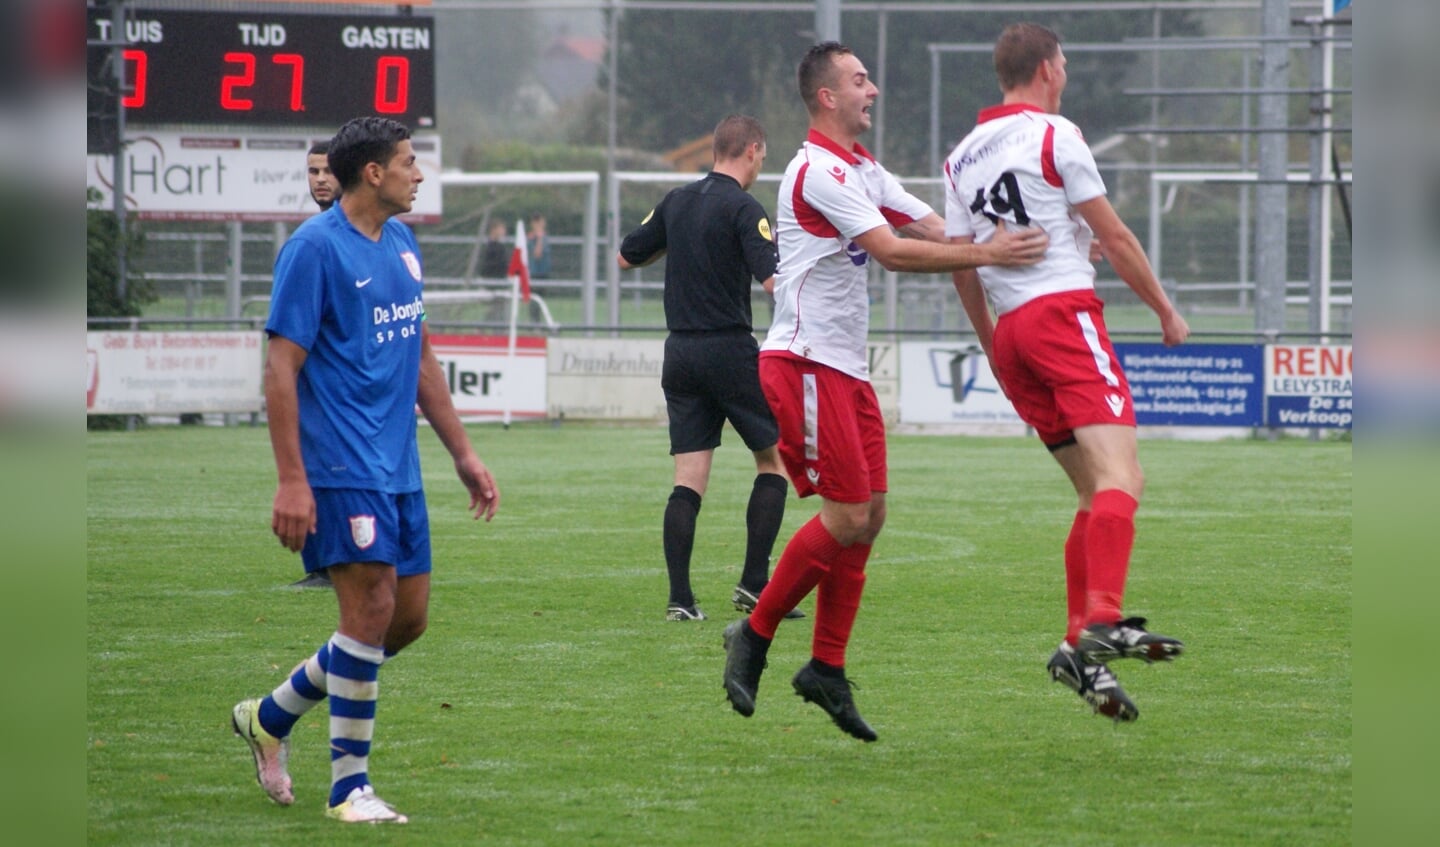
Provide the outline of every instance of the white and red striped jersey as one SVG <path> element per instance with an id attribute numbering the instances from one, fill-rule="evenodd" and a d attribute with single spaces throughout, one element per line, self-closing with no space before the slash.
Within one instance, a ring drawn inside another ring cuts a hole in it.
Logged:
<path id="1" fill-rule="evenodd" d="M 977 270 L 984 288 L 999 315 L 1042 295 L 1065 291 L 1094 288 L 1095 269 L 1088 259 L 1094 232 L 1073 207 L 1107 193 L 1093 156 L 1077 126 L 1065 118 L 1022 103 L 987 108 L 980 112 L 977 125 L 955 148 L 945 162 L 947 236 L 971 236 L 980 244 L 994 236 L 997 220 L 1004 219 L 1008 230 L 1038 225 L 1051 237 L 1045 257 L 1035 265 L 1020 267 L 983 266 Z"/>
<path id="2" fill-rule="evenodd" d="M 780 261 L 775 275 L 775 313 L 761 351 L 781 351 L 812 360 L 862 380 L 869 380 L 867 345 L 870 306 L 867 285 L 869 256 L 854 241 L 855 237 L 881 226 L 902 227 L 931 213 L 931 207 L 909 193 L 859 143 L 848 151 L 813 129 L 787 167 L 777 200 L 776 235 Z"/>

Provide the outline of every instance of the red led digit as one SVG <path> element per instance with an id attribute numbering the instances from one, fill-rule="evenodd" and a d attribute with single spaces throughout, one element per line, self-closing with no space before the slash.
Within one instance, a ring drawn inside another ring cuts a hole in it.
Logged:
<path id="1" fill-rule="evenodd" d="M 378 114 L 403 114 L 408 109 L 409 79 L 409 60 L 401 56 L 382 56 L 376 61 L 375 109 Z M 392 95 L 390 83 L 393 74 L 394 87 Z"/>
<path id="2" fill-rule="evenodd" d="M 148 55 L 144 50 L 127 49 L 122 51 L 122 60 L 126 63 L 133 64 L 134 68 L 131 93 L 121 98 L 121 105 L 125 108 L 143 108 L 147 98 L 148 70 Z"/>
<path id="3" fill-rule="evenodd" d="M 301 54 L 276 54 L 271 58 L 274 64 L 283 66 L 288 65 L 291 69 L 291 79 L 289 103 L 289 109 L 294 112 L 305 111 L 303 100 L 304 58 Z"/>
<path id="4" fill-rule="evenodd" d="M 237 97 L 234 92 L 236 88 L 251 88 L 255 81 L 255 58 L 253 53 L 229 52 L 224 55 L 224 62 L 241 65 L 241 71 L 237 74 L 228 74 L 222 77 L 220 99 L 221 106 L 225 109 L 233 111 L 247 111 L 253 109 L 253 100 Z"/>

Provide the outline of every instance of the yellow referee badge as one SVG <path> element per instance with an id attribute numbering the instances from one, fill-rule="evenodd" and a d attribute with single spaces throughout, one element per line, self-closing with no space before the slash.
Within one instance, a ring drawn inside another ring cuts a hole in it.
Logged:
<path id="1" fill-rule="evenodd" d="M 653 217 L 654 209 L 652 208 L 646 215 L 642 221 L 641 220 L 641 225 L 644 225 L 646 223 Z"/>
<path id="2" fill-rule="evenodd" d="M 768 241 L 772 241 L 773 240 L 768 218 L 761 217 L 758 223 L 758 230 L 761 236 Z"/>

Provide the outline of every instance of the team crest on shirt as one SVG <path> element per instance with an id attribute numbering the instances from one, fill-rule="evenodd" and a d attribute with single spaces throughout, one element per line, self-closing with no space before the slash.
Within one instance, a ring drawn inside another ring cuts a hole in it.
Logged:
<path id="1" fill-rule="evenodd" d="M 771 229 L 768 219 L 762 217 L 758 223 L 758 229 L 759 233 L 765 240 L 769 241 L 773 240 Z"/>
<path id="2" fill-rule="evenodd" d="M 422 273 L 420 264 L 418 258 L 412 251 L 408 251 L 401 252 L 400 256 L 406 267 L 412 276 L 417 282 L 422 281 Z"/>
<path id="3" fill-rule="evenodd" d="M 829 173 L 839 184 L 844 185 L 846 178 L 846 170 L 837 164 L 830 169 Z"/>
<path id="4" fill-rule="evenodd" d="M 375 516 L 363 515 L 349 517 L 349 522 L 352 539 L 356 547 L 363 550 L 369 548 L 376 541 L 375 522 Z"/>

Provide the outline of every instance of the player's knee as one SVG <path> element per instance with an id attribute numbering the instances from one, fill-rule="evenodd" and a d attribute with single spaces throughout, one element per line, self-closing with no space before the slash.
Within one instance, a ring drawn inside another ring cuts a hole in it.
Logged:
<path id="1" fill-rule="evenodd" d="M 386 650 L 393 655 L 418 640 L 428 628 L 428 616 L 422 616 L 418 618 L 410 618 L 393 622 L 386 638 Z"/>
<path id="2" fill-rule="evenodd" d="M 871 534 L 871 513 L 867 504 L 852 504 L 846 508 L 833 510 L 829 520 L 825 520 L 826 528 L 841 546 L 847 547 L 857 543 L 866 543 L 867 537 L 874 538 Z"/>

